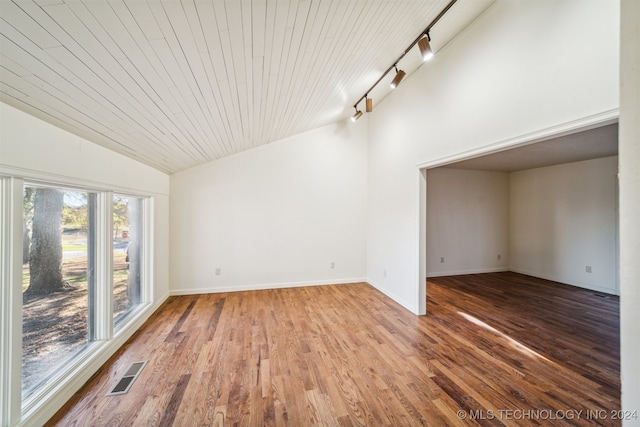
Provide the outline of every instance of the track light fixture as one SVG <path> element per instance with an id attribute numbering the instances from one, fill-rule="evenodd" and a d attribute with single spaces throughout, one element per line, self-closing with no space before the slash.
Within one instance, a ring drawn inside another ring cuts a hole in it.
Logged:
<path id="1" fill-rule="evenodd" d="M 355 110 L 356 110 L 355 114 L 351 117 L 351 120 L 354 122 L 360 118 L 363 114 L 362 111 L 357 109 L 357 106 L 354 106 Z"/>
<path id="2" fill-rule="evenodd" d="M 405 76 L 406 74 L 402 69 L 398 70 L 397 66 L 394 65 L 395 71 L 396 69 L 396 74 L 394 78 L 390 84 L 391 89 L 395 89 Z"/>
<path id="3" fill-rule="evenodd" d="M 451 0 L 447 5 L 434 19 L 396 60 L 369 89 L 354 105 L 356 112 L 352 117 L 352 121 L 356 121 L 363 113 L 357 107 L 362 100 L 366 100 L 366 112 L 372 112 L 372 100 L 368 98 L 368 94 L 384 79 L 391 70 L 395 69 L 396 73 L 390 85 L 393 90 L 407 74 L 402 70 L 398 70 L 397 65 L 412 48 L 417 44 L 423 61 L 428 61 L 433 55 L 433 51 L 430 45 L 431 40 L 430 35 L 430 30 L 446 13 L 458 0 Z"/>
<path id="4" fill-rule="evenodd" d="M 427 33 L 423 35 L 421 39 L 418 41 L 418 45 L 423 61 L 425 62 L 429 60 L 433 57 L 433 52 L 430 46 L 430 36 L 428 31 Z"/>

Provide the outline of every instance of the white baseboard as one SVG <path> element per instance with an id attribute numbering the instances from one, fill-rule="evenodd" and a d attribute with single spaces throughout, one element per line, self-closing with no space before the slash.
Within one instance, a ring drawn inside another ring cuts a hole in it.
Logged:
<path id="1" fill-rule="evenodd" d="M 581 288 L 609 294 L 616 295 L 616 290 L 613 288 L 606 288 L 589 284 L 574 281 L 570 280 L 566 280 L 566 278 L 558 277 L 551 275 L 534 272 L 521 269 L 511 268 L 509 271 L 530 276 L 552 281 L 573 286 Z"/>
<path id="2" fill-rule="evenodd" d="M 232 286 L 213 287 L 203 288 L 175 289 L 170 291 L 170 296 L 216 293 L 233 292 L 263 290 L 285 288 L 290 288 L 310 286 L 334 285 L 366 282 L 366 278 L 361 277 L 352 278 L 325 280 L 293 282 L 262 284 L 256 284 Z"/>

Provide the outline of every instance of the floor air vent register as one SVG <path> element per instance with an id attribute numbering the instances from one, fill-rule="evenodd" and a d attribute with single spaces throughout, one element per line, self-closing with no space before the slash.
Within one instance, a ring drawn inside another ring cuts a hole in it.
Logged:
<path id="1" fill-rule="evenodd" d="M 147 363 L 147 361 L 140 361 L 132 364 L 127 370 L 123 376 L 119 379 L 117 383 L 109 393 L 107 393 L 107 396 L 119 395 L 127 393 L 138 376 Z"/>

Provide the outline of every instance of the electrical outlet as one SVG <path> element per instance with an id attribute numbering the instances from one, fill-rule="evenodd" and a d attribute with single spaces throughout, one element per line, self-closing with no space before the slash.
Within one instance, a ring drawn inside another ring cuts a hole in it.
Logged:
<path id="1" fill-rule="evenodd" d="M 387 269 L 383 270 L 383 277 L 387 277 L 387 270 L 385 270 Z"/>
<path id="2" fill-rule="evenodd" d="M 497 256 L 497 260 L 501 260 L 501 254 L 498 254 Z"/>
<path id="3" fill-rule="evenodd" d="M 444 263 L 445 262 L 445 258 L 443 257 L 440 258 L 440 263 Z"/>
<path id="4" fill-rule="evenodd" d="M 331 269 L 335 269 L 335 262 L 331 262 L 330 267 Z"/>
<path id="5" fill-rule="evenodd" d="M 592 267 L 590 266 L 586 266 L 585 269 L 586 273 L 592 273 Z"/>
<path id="6" fill-rule="evenodd" d="M 221 275 L 221 270 L 220 268 L 216 268 L 215 271 L 215 275 Z"/>

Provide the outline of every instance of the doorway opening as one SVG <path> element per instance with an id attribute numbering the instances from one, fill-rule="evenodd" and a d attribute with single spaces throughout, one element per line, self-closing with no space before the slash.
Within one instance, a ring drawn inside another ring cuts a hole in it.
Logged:
<path id="1" fill-rule="evenodd" d="M 486 147 L 473 153 L 463 153 L 419 166 L 420 194 L 420 278 L 425 279 L 419 284 L 420 314 L 426 314 L 427 285 L 426 277 L 446 275 L 514 270 L 518 272 L 613 294 L 619 294 L 618 265 L 618 215 L 617 180 L 618 128 L 617 117 L 608 116 L 590 120 L 570 128 L 552 129 Z M 559 212 L 568 227 L 553 225 L 553 212 L 538 225 L 548 232 L 535 248 L 520 244 L 527 236 L 527 224 L 541 220 L 535 214 L 527 214 L 527 207 L 564 199 L 568 207 L 577 202 L 578 212 Z M 555 237 L 562 237 L 558 250 L 564 255 L 555 260 L 552 256 L 526 264 L 531 252 L 555 245 Z M 602 226 L 605 230 L 605 247 L 591 248 L 575 236 L 602 235 Z M 586 178 L 580 174 L 583 170 L 596 171 Z M 518 227 L 519 235 L 511 236 L 511 227 Z M 608 200 L 600 200 L 596 194 L 604 194 Z M 580 250 L 575 254 L 566 249 L 573 247 Z M 549 187 L 545 197 L 544 182 Z M 605 164 L 608 171 L 599 170 Z M 598 257 L 604 253 L 606 261 Z M 515 195 L 517 205 L 511 202 Z M 542 179 L 543 183 L 531 184 Z M 491 203 L 497 200 L 500 206 Z"/>

